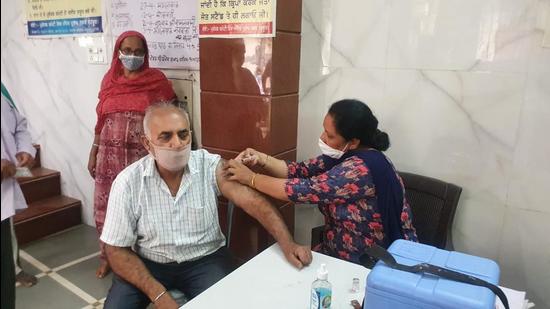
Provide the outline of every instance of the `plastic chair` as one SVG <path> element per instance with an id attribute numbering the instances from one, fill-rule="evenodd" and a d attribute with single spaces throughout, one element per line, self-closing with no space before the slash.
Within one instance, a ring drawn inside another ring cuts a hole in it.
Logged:
<path id="1" fill-rule="evenodd" d="M 413 224 L 416 229 L 420 243 L 431 245 L 443 249 L 453 250 L 452 237 L 452 225 L 462 190 L 459 186 L 429 177 L 405 172 L 399 172 L 405 187 L 406 197 L 411 207 L 413 215 Z"/>

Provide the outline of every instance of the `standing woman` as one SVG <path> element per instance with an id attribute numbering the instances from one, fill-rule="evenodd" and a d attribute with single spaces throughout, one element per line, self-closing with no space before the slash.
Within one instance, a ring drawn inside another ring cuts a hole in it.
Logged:
<path id="1" fill-rule="evenodd" d="M 102 81 L 97 108 L 97 121 L 94 140 L 89 156 L 88 169 L 91 175 L 95 179 L 94 214 L 97 230 L 100 237 L 104 222 L 111 184 L 120 171 L 129 165 L 147 154 L 140 141 L 140 137 L 143 133 L 142 123 L 145 109 L 150 105 L 160 101 L 171 100 L 177 98 L 170 83 L 161 71 L 149 67 L 149 53 L 145 38 L 141 33 L 134 31 L 128 31 L 121 34 L 116 41 L 110 69 L 105 75 Z M 101 253 L 100 258 L 100 265 L 96 272 L 97 278 L 102 278 L 111 271 L 104 251 L 104 244 L 100 242 Z"/>
<path id="2" fill-rule="evenodd" d="M 311 204 L 317 204 L 325 219 L 325 225 L 322 242 L 316 250 L 335 257 L 357 263 L 365 248 L 375 243 L 387 248 L 396 239 L 418 240 L 412 222 L 411 211 L 405 197 L 403 184 L 392 163 L 383 153 L 389 146 L 389 136 L 378 129 L 378 121 L 368 106 L 361 101 L 353 100 L 342 100 L 332 104 L 323 122 L 324 130 L 319 139 L 319 145 L 323 155 L 300 163 L 282 161 L 252 149 L 245 150 L 234 160 L 229 161 L 227 169 L 230 178 L 280 200 Z M 254 173 L 247 167 L 258 166 L 264 170 L 263 174 Z"/>

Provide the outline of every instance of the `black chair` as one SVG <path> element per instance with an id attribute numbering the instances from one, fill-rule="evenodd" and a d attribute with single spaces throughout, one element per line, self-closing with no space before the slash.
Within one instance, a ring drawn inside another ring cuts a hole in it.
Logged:
<path id="1" fill-rule="evenodd" d="M 443 249 L 453 250 L 452 237 L 452 226 L 462 188 L 453 184 L 436 179 L 420 175 L 404 172 L 399 172 L 405 187 L 407 201 L 410 205 L 413 215 L 413 224 L 416 229 L 420 243 L 431 245 Z M 312 239 L 311 243 L 314 247 L 321 242 L 324 226 L 319 226 L 312 229 Z"/>
<path id="2" fill-rule="evenodd" d="M 459 186 L 436 179 L 420 175 L 404 172 L 399 172 L 405 187 L 406 197 L 411 207 L 413 218 L 413 224 L 416 229 L 419 240 L 419 242 L 437 247 L 443 249 L 453 250 L 452 237 L 452 225 L 462 190 Z"/>

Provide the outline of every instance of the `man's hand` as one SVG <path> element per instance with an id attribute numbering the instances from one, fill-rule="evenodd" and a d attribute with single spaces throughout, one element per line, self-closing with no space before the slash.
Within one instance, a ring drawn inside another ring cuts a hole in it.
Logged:
<path id="1" fill-rule="evenodd" d="M 176 309 L 180 307 L 177 303 L 172 297 L 169 292 L 167 292 L 159 298 L 154 304 L 155 308 L 164 309 Z"/>
<path id="2" fill-rule="evenodd" d="M 16 168 L 13 162 L 10 161 L 5 159 L 1 159 L 1 179 L 3 180 L 7 178 L 12 177 L 14 176 L 16 172 Z"/>
<path id="3" fill-rule="evenodd" d="M 18 167 L 24 167 L 31 168 L 34 162 L 34 159 L 32 155 L 26 152 L 20 152 L 16 154 L 16 157 L 18 161 Z"/>
<path id="4" fill-rule="evenodd" d="M 243 185 L 238 182 L 229 180 L 227 176 L 228 168 L 224 170 L 222 161 L 217 168 L 216 175 L 218 186 L 223 196 L 231 201 L 261 223 L 264 228 L 268 231 L 279 244 L 287 260 L 297 268 L 301 268 L 312 261 L 311 250 L 307 247 L 300 246 L 294 242 L 292 237 L 280 213 L 276 208 L 264 195 L 253 189 Z M 231 160 L 235 166 L 248 170 L 248 168 L 235 160 Z"/>
<path id="5" fill-rule="evenodd" d="M 287 260 L 294 266 L 299 269 L 303 268 L 311 263 L 312 259 L 311 249 L 308 247 L 299 245 L 293 242 L 289 243 L 291 244 L 284 246 L 280 246 Z"/>
<path id="6" fill-rule="evenodd" d="M 167 289 L 153 277 L 143 262 L 130 247 L 117 247 L 106 244 L 105 247 L 107 258 L 112 269 L 117 275 L 140 290 L 153 302 L 160 293 Z M 165 292 L 161 297 L 156 300 L 155 305 L 156 308 L 179 308 L 177 304 L 168 292 Z"/>

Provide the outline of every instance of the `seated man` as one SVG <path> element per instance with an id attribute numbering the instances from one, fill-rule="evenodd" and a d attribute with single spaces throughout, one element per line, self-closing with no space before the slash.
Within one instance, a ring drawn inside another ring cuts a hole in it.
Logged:
<path id="1" fill-rule="evenodd" d="M 152 301 L 158 308 L 177 308 L 177 304 L 165 290 L 179 289 L 190 299 L 196 296 L 230 272 L 229 256 L 225 244 L 225 239 L 218 224 L 217 197 L 220 193 L 258 220 L 278 242 L 288 261 L 298 268 L 311 263 L 311 252 L 309 248 L 297 245 L 293 240 L 279 213 L 262 194 L 227 179 L 223 167 L 224 163 L 218 155 L 211 154 L 204 150 L 190 151 L 191 139 L 188 115 L 181 109 L 167 103 L 161 103 L 150 107 L 146 112 L 143 123 L 145 135 L 142 139 L 143 144 L 150 154 L 129 166 L 118 175 L 113 183 L 107 209 L 106 219 L 101 239 L 106 245 L 106 254 L 115 276 L 105 303 L 105 308 L 143 308 Z"/>

